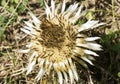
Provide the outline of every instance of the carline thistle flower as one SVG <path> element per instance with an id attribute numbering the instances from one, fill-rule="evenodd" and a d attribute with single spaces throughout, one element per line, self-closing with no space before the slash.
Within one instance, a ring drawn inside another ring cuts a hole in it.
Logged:
<path id="1" fill-rule="evenodd" d="M 105 23 L 99 23 L 99 21 L 91 20 L 89 20 L 85 23 L 80 26 L 76 24 L 75 25 L 76 21 L 86 14 L 86 10 L 82 12 L 83 5 L 79 6 L 79 4 L 77 3 L 75 3 L 67 8 L 66 9 L 66 4 L 65 0 L 63 0 L 63 2 L 62 4 L 58 4 L 56 8 L 55 6 L 55 2 L 52 0 L 51 1 L 51 6 L 49 7 L 46 2 L 47 1 L 43 1 L 45 2 L 46 10 L 45 8 L 46 13 L 46 17 L 41 20 L 38 19 L 34 14 L 30 13 L 29 13 L 32 18 L 30 21 L 26 21 L 25 24 L 27 25 L 20 29 L 31 37 L 31 41 L 26 45 L 27 50 L 22 50 L 19 52 L 28 54 L 31 53 L 28 66 L 27 69 L 27 75 L 33 70 L 35 65 L 38 64 L 40 69 L 36 77 L 37 80 L 39 80 L 46 74 L 50 74 L 53 69 L 56 74 L 57 74 L 59 83 L 62 84 L 63 84 L 63 79 L 66 83 L 70 82 L 72 84 L 75 80 L 78 81 L 78 75 L 76 70 L 75 61 L 79 62 L 82 66 L 87 67 L 86 62 L 92 65 L 94 64 L 90 61 L 94 59 L 93 56 L 99 56 L 93 51 L 97 51 L 101 50 L 101 45 L 98 44 L 94 41 L 100 39 L 100 37 L 86 37 L 88 36 L 82 34 L 83 31 L 87 31 L 91 29 L 95 28 L 104 24 Z"/>

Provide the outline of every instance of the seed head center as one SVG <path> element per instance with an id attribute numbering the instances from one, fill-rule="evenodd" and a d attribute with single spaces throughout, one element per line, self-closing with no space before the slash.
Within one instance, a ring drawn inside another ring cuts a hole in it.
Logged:
<path id="1" fill-rule="evenodd" d="M 47 47 L 50 48 L 50 47 L 54 47 L 61 48 L 65 40 L 65 32 L 61 26 L 54 24 L 53 24 L 49 22 L 44 23 L 44 21 L 42 25 L 41 26 L 42 31 L 43 29 L 41 36 L 41 37 L 43 40 L 42 44 Z"/>

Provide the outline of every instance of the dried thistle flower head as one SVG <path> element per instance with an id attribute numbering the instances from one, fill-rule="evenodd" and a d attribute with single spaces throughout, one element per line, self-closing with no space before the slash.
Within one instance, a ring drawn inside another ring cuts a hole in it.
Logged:
<path id="1" fill-rule="evenodd" d="M 83 7 L 82 5 L 80 6 L 79 7 L 78 3 L 73 3 L 75 4 L 71 5 L 66 9 L 66 4 L 65 0 L 63 1 L 62 6 L 63 7 L 60 7 L 60 4 L 57 5 L 57 7 L 55 7 L 55 2 L 52 0 L 51 1 L 51 7 L 48 6 L 46 2 L 45 1 L 46 11 L 46 17 L 41 20 L 38 19 L 34 14 L 30 13 L 29 13 L 33 20 L 25 22 L 26 26 L 20 30 L 31 36 L 31 40 L 26 47 L 28 49 L 24 50 L 21 50 L 22 53 L 27 53 L 27 54 L 31 53 L 27 70 L 27 75 L 33 70 L 35 65 L 38 64 L 40 69 L 37 76 L 36 75 L 37 80 L 40 80 L 46 73 L 50 74 L 52 69 L 56 74 L 57 72 L 59 83 L 62 84 L 63 84 L 63 80 L 65 80 L 67 84 L 68 81 L 72 84 L 74 80 L 78 81 L 78 75 L 76 70 L 75 61 L 79 62 L 79 63 L 85 67 L 87 67 L 86 62 L 87 62 L 92 65 L 94 64 L 90 61 L 94 59 L 92 56 L 99 56 L 93 51 L 97 51 L 101 50 L 101 45 L 98 44 L 94 41 L 101 38 L 99 37 L 86 37 L 88 36 L 82 34 L 83 31 L 87 31 L 89 30 L 97 27 L 104 24 L 105 23 L 98 23 L 99 21 L 92 20 L 88 20 L 87 22 L 80 26 L 74 23 L 79 20 L 78 19 L 86 14 L 86 11 L 81 11 Z"/>

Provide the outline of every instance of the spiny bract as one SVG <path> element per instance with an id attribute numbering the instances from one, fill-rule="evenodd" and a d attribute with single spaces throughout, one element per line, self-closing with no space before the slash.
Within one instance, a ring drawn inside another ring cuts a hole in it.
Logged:
<path id="1" fill-rule="evenodd" d="M 75 25 L 76 21 L 86 14 L 86 10 L 85 10 L 82 12 L 83 5 L 79 6 L 79 4 L 77 3 L 75 3 L 67 8 L 65 0 L 64 0 L 62 4 L 58 4 L 56 8 L 55 6 L 55 2 L 52 0 L 51 1 L 51 7 L 49 7 L 45 0 L 46 12 L 46 17 L 41 20 L 38 19 L 34 14 L 30 13 L 29 13 L 32 18 L 30 21 L 26 21 L 25 24 L 27 25 L 20 29 L 31 37 L 31 41 L 26 45 L 27 50 L 22 50 L 19 52 L 24 53 L 31 55 L 30 56 L 29 63 L 27 69 L 27 75 L 33 70 L 35 65 L 38 64 L 40 69 L 37 76 L 36 77 L 37 80 L 40 80 L 43 76 L 43 75 L 52 73 L 52 71 L 53 69 L 56 74 L 57 72 L 59 83 L 62 84 L 64 79 L 66 83 L 69 82 L 72 84 L 75 80 L 78 81 L 78 75 L 76 70 L 75 61 L 79 62 L 79 63 L 85 67 L 87 67 L 86 62 L 87 62 L 92 65 L 94 64 L 90 61 L 94 59 L 92 56 L 97 56 L 99 55 L 92 51 L 97 51 L 101 50 L 101 45 L 98 44 L 94 41 L 101 38 L 99 37 L 86 37 L 88 36 L 82 34 L 83 31 L 87 31 L 89 30 L 97 27 L 104 24 L 105 23 L 97 23 L 100 21 L 90 20 L 80 26 L 76 24 Z"/>

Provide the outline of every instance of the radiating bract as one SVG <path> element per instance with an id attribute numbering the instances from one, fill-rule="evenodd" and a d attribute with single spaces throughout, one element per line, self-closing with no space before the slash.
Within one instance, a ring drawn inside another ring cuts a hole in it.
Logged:
<path id="1" fill-rule="evenodd" d="M 52 69 L 58 75 L 58 79 L 60 84 L 63 84 L 63 80 L 72 84 L 75 80 L 78 81 L 78 75 L 76 70 L 75 61 L 78 62 L 85 67 L 87 67 L 86 62 L 87 62 L 92 65 L 94 64 L 90 61 L 94 59 L 93 56 L 99 56 L 93 51 L 97 51 L 101 50 L 101 45 L 98 44 L 94 41 L 100 39 L 100 37 L 86 37 L 88 36 L 82 34 L 83 31 L 87 31 L 97 27 L 104 24 L 105 23 L 99 23 L 99 21 L 91 20 L 89 20 L 85 23 L 80 26 L 74 23 L 77 23 L 75 22 L 86 14 L 86 10 L 82 11 L 83 6 L 81 5 L 80 7 L 78 3 L 71 4 L 67 9 L 65 0 L 64 0 L 62 4 L 58 4 L 56 8 L 55 3 L 53 0 L 51 0 L 51 7 L 48 6 L 46 2 L 45 1 L 46 11 L 46 17 L 40 20 L 33 14 L 31 13 L 29 13 L 32 18 L 30 21 L 26 21 L 25 24 L 27 25 L 20 29 L 27 34 L 31 36 L 31 41 L 26 46 L 26 50 L 22 50 L 19 52 L 29 54 L 31 53 L 27 70 L 27 75 L 33 70 L 35 65 L 38 64 L 40 69 L 37 76 L 36 77 L 37 80 L 40 80 L 46 73 L 50 74 Z"/>

